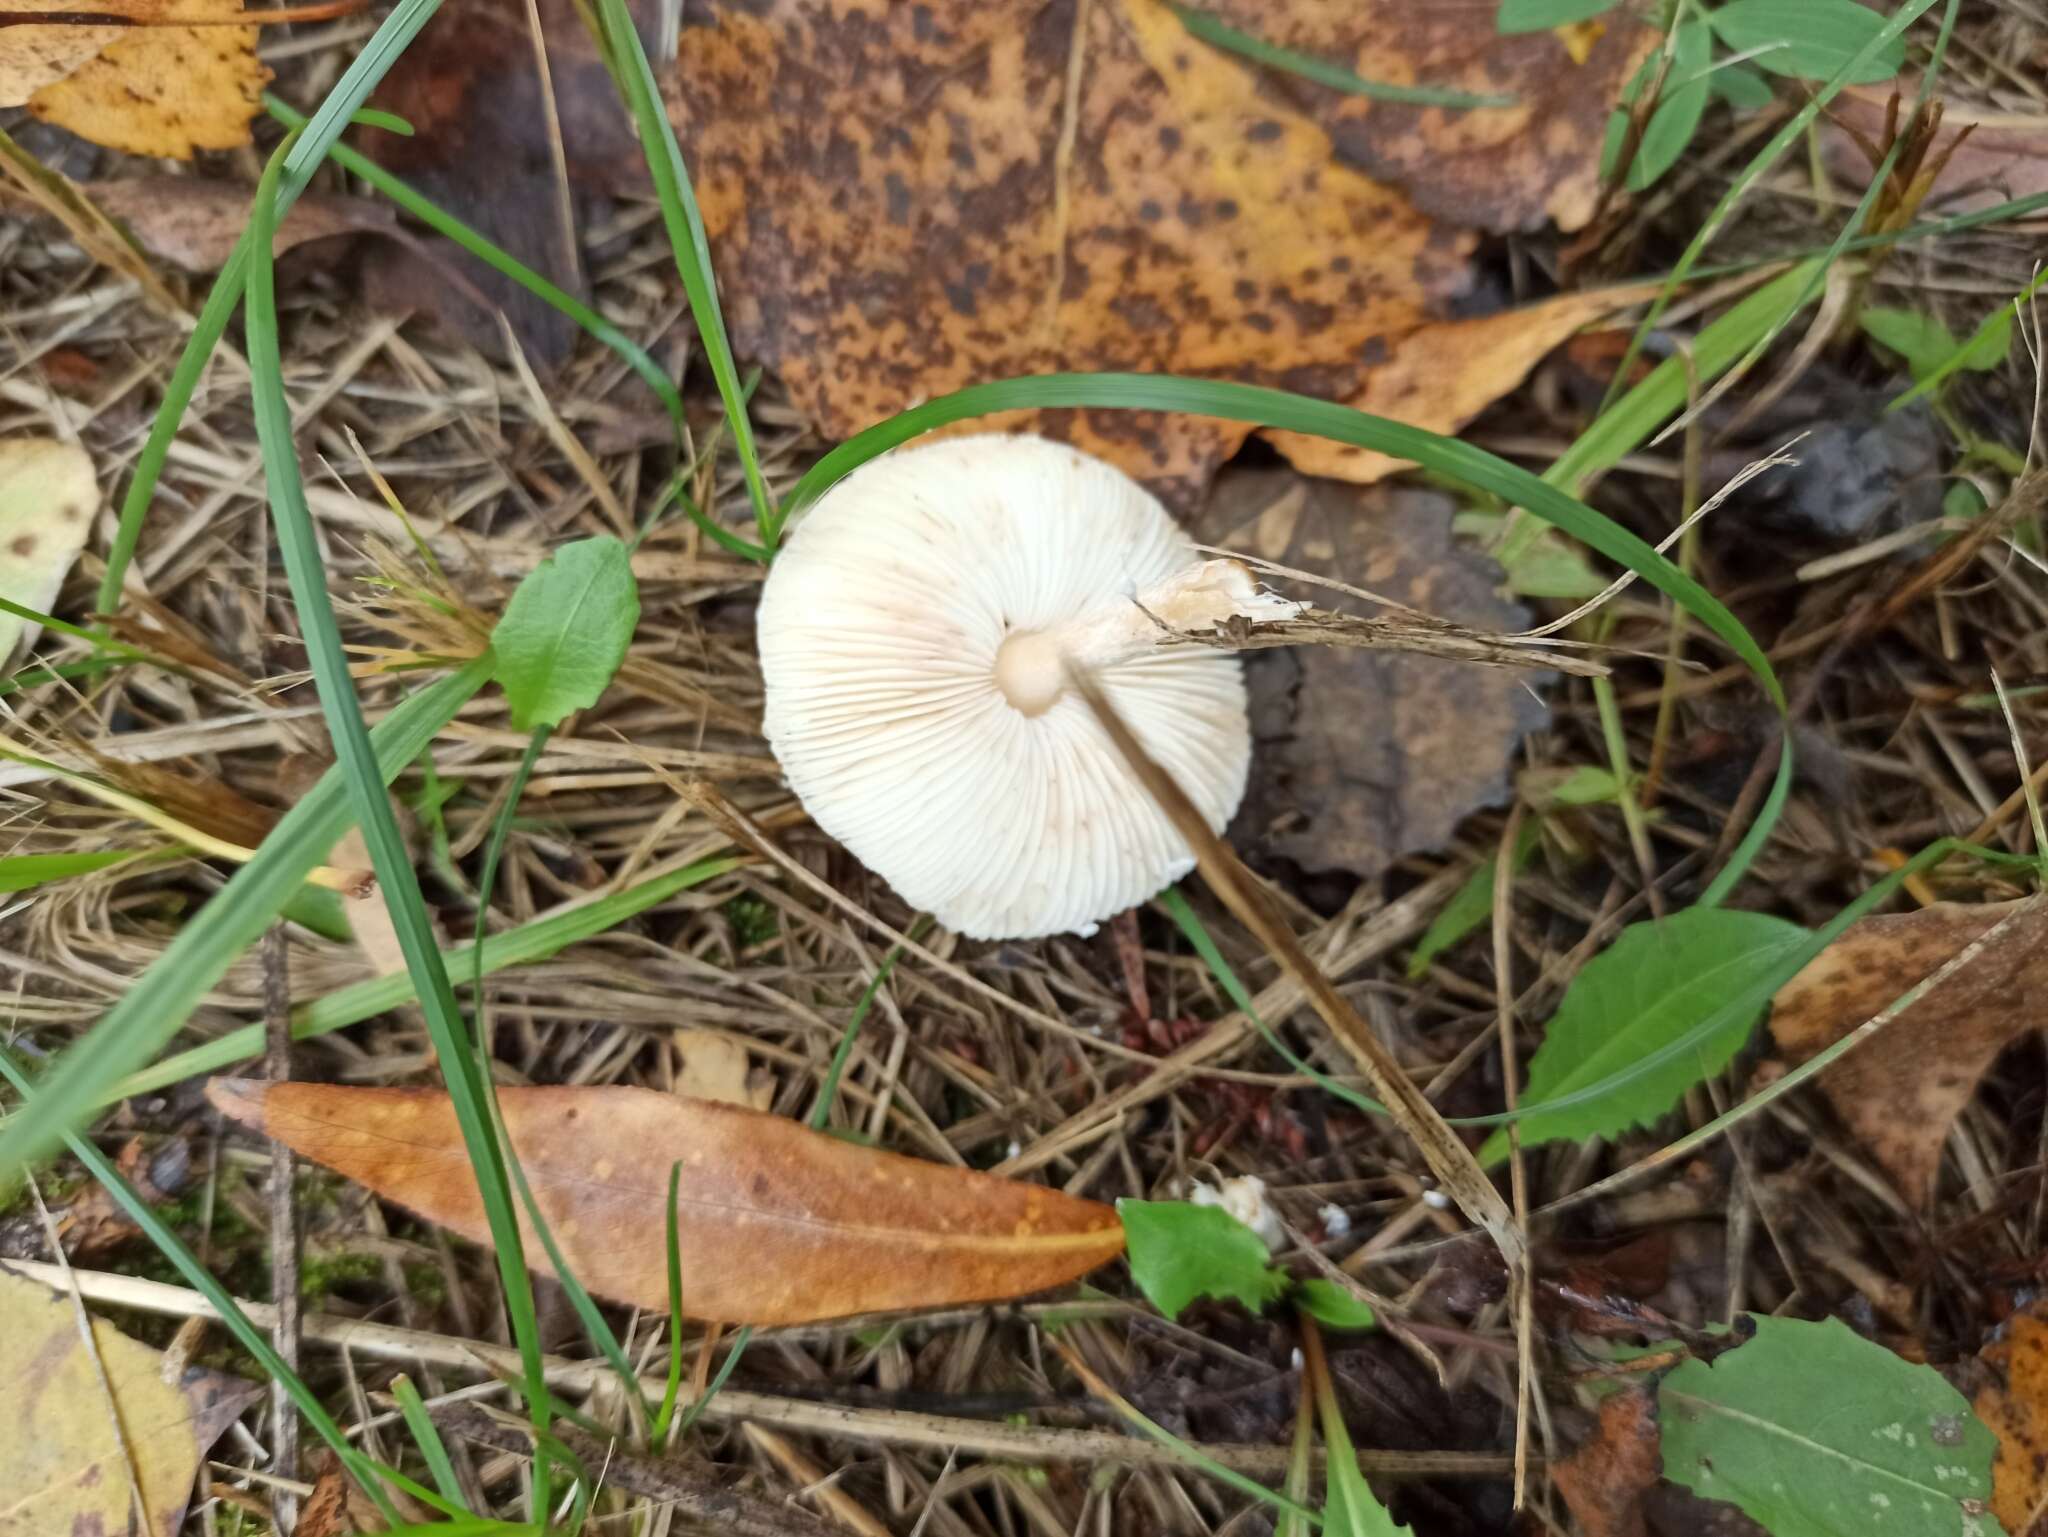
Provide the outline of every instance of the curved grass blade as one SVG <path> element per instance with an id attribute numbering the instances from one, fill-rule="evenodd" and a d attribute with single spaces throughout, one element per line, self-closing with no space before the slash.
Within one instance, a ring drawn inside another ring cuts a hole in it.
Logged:
<path id="1" fill-rule="evenodd" d="M 603 345 L 609 347 L 654 391 L 676 428 L 679 442 L 686 424 L 680 392 L 651 356 L 597 311 L 499 247 L 470 226 L 446 212 L 403 180 L 349 146 L 338 142 L 327 151 L 330 159 L 344 170 L 567 317 Z M 309 120 L 273 94 L 264 93 L 264 104 L 271 116 L 289 128 L 303 127 Z"/>
<path id="2" fill-rule="evenodd" d="M 445 1078 L 487 1213 L 507 1311 L 522 1359 L 529 1413 L 537 1431 L 546 1431 L 549 1415 L 539 1328 L 515 1207 L 481 1078 L 405 843 L 397 824 L 357 699 L 302 481 L 289 404 L 284 389 L 272 258 L 281 180 L 299 137 L 295 129 L 270 159 L 258 187 L 249 228 L 254 245 L 247 273 L 246 315 L 253 407 L 273 521 L 299 624 L 330 734 L 408 971 L 419 982 L 421 1010 Z M 542 1512 L 548 1507 L 548 1459 L 536 1456 L 533 1507 Z"/>

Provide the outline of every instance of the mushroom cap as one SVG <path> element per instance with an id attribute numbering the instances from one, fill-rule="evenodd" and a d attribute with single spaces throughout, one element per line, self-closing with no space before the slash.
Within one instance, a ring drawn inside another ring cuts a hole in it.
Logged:
<path id="1" fill-rule="evenodd" d="M 1047 633 L 1091 614 L 1121 616 L 1135 595 L 1203 559 L 1156 498 L 1118 470 L 1064 445 L 1025 436 L 975 435 L 902 448 L 865 464 L 831 489 L 797 525 L 772 567 L 758 612 L 758 641 L 766 688 L 765 732 L 789 782 L 816 823 L 915 905 L 969 938 L 1020 938 L 1081 932 L 1153 895 L 1194 867 L 1192 852 L 1129 769 L 1081 696 L 1059 682 L 1059 646 Z M 1149 648 L 1095 665 L 1103 691 L 1136 736 L 1219 832 L 1238 808 L 1251 751 L 1244 685 L 1235 654 L 1205 647 Z"/>

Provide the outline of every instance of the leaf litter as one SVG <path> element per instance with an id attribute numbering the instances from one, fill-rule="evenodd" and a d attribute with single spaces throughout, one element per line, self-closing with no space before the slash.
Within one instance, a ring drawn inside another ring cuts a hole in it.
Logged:
<path id="1" fill-rule="evenodd" d="M 1017 1160 L 1086 1198 L 1159 1195 L 1185 1174 L 1264 1177 L 1288 1223 L 1405 1307 L 1459 1384 L 1453 1393 L 1385 1332 L 1327 1343 L 1334 1388 L 1373 1475 L 1412 1456 L 1426 1476 L 1382 1489 L 1417 1531 L 1497 1531 L 1505 1502 L 1499 1274 L 1453 1243 L 1400 1143 L 1244 1041 L 1221 1055 L 1231 1008 L 1167 924 L 1148 912 L 1133 929 L 1162 1029 L 1134 1043 L 1107 950 L 1077 942 L 984 949 L 936 940 L 895 974 L 851 1048 L 832 1124 L 939 1165 Z M 743 868 L 493 983 L 501 1069 L 528 1081 L 659 1085 L 679 1026 L 744 1038 L 785 1116 L 801 1113 L 883 946 L 856 913 L 908 930 L 912 918 L 792 817 L 755 736 L 747 568 L 662 527 L 634 555 L 644 614 L 621 680 L 551 743 L 517 812 L 491 932 L 554 916 L 717 848 L 718 829 L 674 796 L 676 779 L 704 773 L 855 907 L 835 912 L 766 867 Z M 1118 1530 L 1145 1531 L 1186 1496 L 1217 1526 L 1235 1511 L 1205 1479 L 1156 1463 L 1070 1480 L 1060 1405 L 1024 1395 L 1043 1321 L 1131 1362 L 1133 1396 L 1205 1441 L 1246 1443 L 1278 1486 L 1291 1411 L 1286 1328 L 1212 1301 L 1179 1333 L 1123 1319 L 1131 1284 L 1114 1266 L 1047 1304 L 930 1314 L 900 1332 L 800 1333 L 747 1353 L 734 1381 L 852 1501 L 895 1518 L 890 1481 L 930 1491 L 946 1459 L 885 1415 L 908 1402 L 968 1448 L 992 1444 L 985 1399 L 1025 1417 L 1003 1460 L 1049 1471 L 1017 1495 L 959 1456 L 978 1492 L 934 1502 L 976 1532 L 1031 1526 L 1035 1499 L 1072 1530 L 1092 1499 Z M 1741 1310 L 1844 1315 L 1908 1360 L 1956 1361 L 1981 1345 L 1983 1275 L 2027 1276 L 2035 1254 L 2025 1040 L 1993 1059 L 1973 1108 L 1949 1121 L 1953 1165 L 1911 1227 L 1845 1113 L 1808 1092 L 1780 1101 L 1682 1163 L 1581 1211 L 1591 1224 L 1670 1237 L 1676 1260 L 1633 1316 L 1701 1324 Z M 1825 668 L 1789 819 L 1737 903 L 1811 928 L 1935 826 L 2025 843 L 2006 727 L 1984 703 L 1986 661 L 2015 678 L 2034 625 L 2015 576 L 1979 589 L 1965 577 Z M 366 321 L 324 273 L 300 277 L 288 351 L 309 434 L 356 430 L 464 592 L 503 592 L 551 546 L 609 526 L 511 378 L 413 323 Z M 93 695 L 99 750 L 214 775 L 263 802 L 276 755 L 319 746 L 317 721 L 292 713 L 290 615 L 255 606 L 266 561 L 232 390 L 202 392 L 142 545 L 148 591 L 267 692 L 260 714 L 226 682 L 126 670 Z M 1406 964 L 1448 895 L 1502 848 L 1496 812 L 1386 856 L 1373 879 L 1276 877 L 1270 888 L 1293 927 L 1448 1114 L 1497 1111 L 1490 906 L 1411 983 Z M 47 1047 L 91 1021 L 215 889 L 215 872 L 193 863 L 51 882 L 9 919 L 8 952 L 42 968 L 11 988 L 23 1038 Z M 125 465 L 152 396 L 147 382 L 71 420 L 41 382 L 91 365 L 101 387 L 169 368 L 162 322 L 84 281 L 94 270 L 53 237 L 29 236 L 12 276 L 25 296 L 91 293 L 100 309 L 26 309 L 9 319 L 39 361 L 10 378 L 8 435 L 80 436 L 99 464 Z M 1588 960 L 1649 912 L 1610 799 L 1545 815 L 1544 857 L 1521 865 L 1505 913 L 1524 1060 Z M 1740 793 L 1763 723 L 1727 683 L 1681 674 L 1668 724 L 1658 721 L 1656 667 L 1632 663 L 1616 685 L 1673 908 Z M 499 699 L 478 700 L 398 788 L 421 813 L 420 858 L 446 933 L 467 934 L 479 844 L 524 743 Z M 1794 562 L 1858 547 L 1854 534 L 1759 532 L 1743 499 L 1704 526 L 1699 572 L 1797 666 L 1814 631 L 1896 570 L 1881 559 L 1832 580 L 1788 579 Z M 372 1296 L 386 1318 L 416 1318 L 450 1362 L 482 1335 L 472 1248 L 458 1241 L 437 1283 L 422 1224 L 344 1193 L 343 1230 L 392 1232 L 407 1282 L 357 1281 L 329 1310 Z M 1927 249 L 1888 269 L 1880 303 L 1937 315 L 1961 338 L 1991 304 L 1981 280 L 2021 254 L 1990 239 Z M 1555 1199 L 1697 1124 L 1743 1083 L 1741 1056 L 1726 1081 L 1696 1088 L 1650 1128 L 1528 1152 L 1532 1200 Z M 679 361 L 674 297 L 650 277 L 666 259 L 627 212 L 589 271 L 600 309 Z M 1587 417 L 1585 373 L 1548 360 L 1473 435 L 1539 468 Z M 426 1064 L 416 1021 L 401 1009 L 298 1047 L 308 1077 L 417 1083 Z M 363 555 L 362 531 L 398 539 L 380 493 L 343 454 L 314 490 L 338 589 L 388 576 Z M 12 777 L 4 856 L 106 851 L 101 813 Z M 1550 724 L 1521 731 L 1519 757 L 1538 770 L 1608 764 L 1583 683 L 1549 683 Z M 562 421 L 591 443 L 637 441 L 605 361 L 578 354 L 551 393 Z M 1652 537 L 1676 523 L 1683 464 L 1648 452 L 1607 477 L 1597 500 Z M 1196 893 L 1194 905 L 1282 1038 L 1331 1071 L 1265 958 Z M 305 1018 L 367 969 L 347 944 L 294 925 L 288 943 L 294 1004 Z M 755 399 L 771 477 L 807 462 L 809 406 L 769 375 Z M 1777 223 L 1733 230 L 1736 248 L 1768 254 L 1813 234 L 1806 167 L 1759 199 Z M 222 977 L 200 1030 L 254 1019 L 265 981 L 253 954 Z M 1341 154 L 1336 98 L 1261 71 L 1252 92 L 1319 126 Z M 1960 379 L 1953 405 L 1976 430 L 1996 431 L 2018 365 Z M 601 469 L 636 513 L 652 506 L 665 465 L 607 447 Z M 2004 879 L 1955 862 L 1933 889 L 1973 908 L 2012 898 Z M 1637 595 L 1613 606 L 1617 642 L 1661 652 L 1662 618 Z M 190 1127 L 195 1089 L 129 1103 L 150 1137 Z M 784 1493 L 807 1479 L 717 1438 L 707 1455 Z M 1841 375 L 1886 399 L 1905 385 L 1850 335 Z M 1309 17 L 1235 20 L 1335 58 Z M 737 894 L 775 906 L 773 928 L 739 936 L 721 909 Z M 218 1266 L 248 1265 L 253 1246 L 223 1219 L 210 1235 Z M 707 505 L 732 506 L 730 457 L 692 482 Z M 1144 1095 L 1085 1139 L 1062 1131 L 1074 1114 Z M 222 1159 L 222 1211 L 250 1202 L 236 1151 Z M 1499 301 L 1492 245 L 1460 310 Z M 373 602 L 351 616 L 351 639 L 390 646 Z M 1958 448 L 1937 430 L 1920 481 L 1956 468 Z M 2041 696 L 2015 691 L 2022 734 L 2038 742 Z M 36 658 L 75 662 L 84 645 L 45 634 Z M 1549 1334 L 1552 1365 L 1579 1365 L 1575 1334 Z M 396 699 L 401 675 L 362 680 L 374 707 Z M 1488 719 L 1474 777 L 1503 761 Z M 55 689 L 30 697 L 37 717 L 76 706 Z M 1866 1314 L 1872 1297 L 1902 1290 L 1906 1311 Z M 692 388 L 699 439 L 716 414 Z M 90 621 L 73 583 L 63 616 Z M 1548 271 L 1541 234 L 1519 248 Z"/>

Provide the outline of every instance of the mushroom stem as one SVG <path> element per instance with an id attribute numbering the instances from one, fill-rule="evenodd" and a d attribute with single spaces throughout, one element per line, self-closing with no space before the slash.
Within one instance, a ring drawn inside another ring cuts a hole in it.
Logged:
<path id="1" fill-rule="evenodd" d="M 1127 598 L 1110 601 L 1052 629 L 1015 633 L 1003 641 L 995 660 L 995 680 L 1009 703 L 1027 717 L 1039 716 L 1060 698 L 1067 686 L 1066 666 L 1070 660 L 1096 670 L 1140 655 L 1160 644 L 1171 632 L 1205 631 L 1233 617 L 1267 621 L 1295 618 L 1306 605 L 1261 591 L 1250 569 L 1234 559 L 1212 559 L 1198 563 Z"/>

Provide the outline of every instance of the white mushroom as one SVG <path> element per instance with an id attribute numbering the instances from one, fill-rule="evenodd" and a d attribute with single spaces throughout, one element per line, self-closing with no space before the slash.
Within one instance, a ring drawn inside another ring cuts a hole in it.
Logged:
<path id="1" fill-rule="evenodd" d="M 1066 676 L 1068 658 L 1091 669 L 1120 716 L 1219 832 L 1243 794 L 1251 749 L 1237 657 L 1206 646 L 1160 647 L 1163 628 L 1203 630 L 1228 617 L 1290 618 L 1301 606 L 1260 592 L 1247 569 L 1232 560 L 1204 561 L 1154 496 L 1113 468 L 1065 446 L 1033 438 L 983 435 L 896 450 L 842 480 L 799 523 L 772 568 L 758 613 L 758 639 L 766 686 L 765 732 L 790 783 L 815 821 L 916 906 L 970 938 L 1017 938 L 1093 929 L 1102 920 L 1149 897 L 1193 868 L 1192 853 L 1133 775 Z"/>

